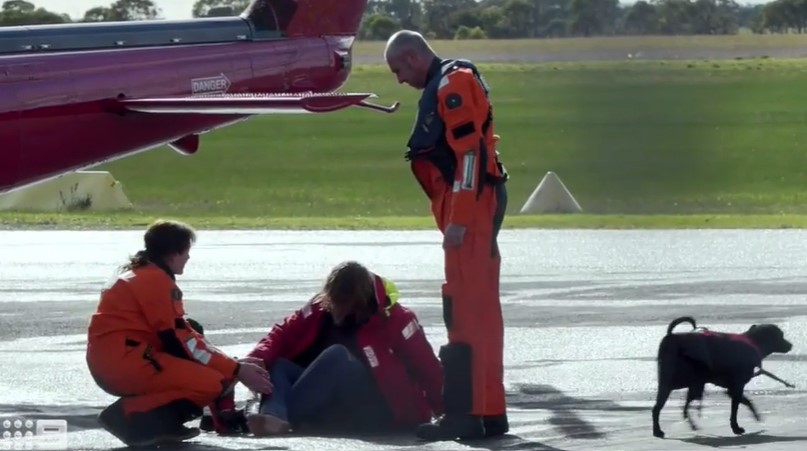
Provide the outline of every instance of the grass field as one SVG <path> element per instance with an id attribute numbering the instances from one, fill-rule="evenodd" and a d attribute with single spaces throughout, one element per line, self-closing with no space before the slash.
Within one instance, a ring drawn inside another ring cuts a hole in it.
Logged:
<path id="1" fill-rule="evenodd" d="M 492 89 L 502 158 L 511 175 L 508 226 L 593 227 L 801 227 L 807 224 L 807 175 L 805 165 L 807 138 L 807 60 L 756 59 L 709 61 L 639 61 L 531 64 L 481 64 Z M 0 222 L 7 227 L 39 224 L 43 226 L 108 227 L 139 225 L 159 216 L 183 217 L 205 227 L 408 227 L 431 227 L 426 200 L 403 158 L 419 92 L 397 84 L 383 66 L 356 66 L 345 91 L 377 92 L 380 102 L 402 101 L 402 108 L 392 116 L 360 110 L 317 116 L 264 116 L 203 136 L 200 153 L 188 158 L 163 148 L 103 166 L 124 184 L 127 195 L 137 205 L 137 212 L 111 215 L 0 213 Z M 557 172 L 587 214 L 519 217 L 518 210 L 547 171 Z M 356 52 L 371 52 L 374 44 L 360 43 Z"/>
<path id="2" fill-rule="evenodd" d="M 718 53 L 741 49 L 778 51 L 784 49 L 800 49 L 800 55 L 807 55 L 807 50 L 803 50 L 807 43 L 807 34 L 789 34 L 756 35 L 748 33 L 733 35 L 695 36 L 625 36 L 586 38 L 494 40 L 449 40 L 432 42 L 433 47 L 440 53 L 448 55 L 478 55 L 507 53 L 512 55 L 527 56 L 533 54 L 554 54 L 571 53 L 588 55 L 600 51 L 622 51 L 624 55 L 638 51 L 661 50 L 698 50 Z M 354 57 L 361 62 L 381 62 L 385 43 L 381 41 L 359 41 L 354 46 Z"/>

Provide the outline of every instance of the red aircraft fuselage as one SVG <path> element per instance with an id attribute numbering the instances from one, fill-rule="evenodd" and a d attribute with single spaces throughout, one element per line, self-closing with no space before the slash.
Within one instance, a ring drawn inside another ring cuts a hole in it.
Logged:
<path id="1" fill-rule="evenodd" d="M 367 0 L 255 0 L 241 16 L 174 21 L 155 21 L 58 25 L 0 28 L 0 193 L 16 189 L 70 172 L 168 144 L 185 155 L 197 151 L 200 134 L 262 113 L 327 112 L 350 106 L 371 106 L 363 100 L 372 94 L 341 95 L 332 93 L 344 84 L 350 73 L 350 52 Z"/>

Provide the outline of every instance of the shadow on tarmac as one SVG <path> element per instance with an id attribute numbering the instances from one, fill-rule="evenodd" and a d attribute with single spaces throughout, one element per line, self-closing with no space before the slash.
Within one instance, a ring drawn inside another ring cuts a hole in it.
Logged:
<path id="1" fill-rule="evenodd" d="M 551 413 L 547 421 L 549 426 L 565 437 L 579 439 L 602 439 L 607 435 L 591 423 L 584 420 L 577 412 L 586 410 L 635 412 L 649 410 L 643 407 L 622 406 L 611 400 L 571 397 L 551 385 L 535 384 L 521 384 L 507 394 L 508 408 L 522 410 L 545 410 Z M 79 405 L 64 406 L 48 405 L 20 405 L 0 404 L 0 416 L 16 415 L 32 419 L 55 418 L 68 420 L 68 431 L 99 429 L 96 418 L 103 406 Z M 503 436 L 481 440 L 468 440 L 458 442 L 465 446 L 477 449 L 494 451 L 523 450 L 550 451 L 563 451 L 557 448 L 510 433 Z M 347 438 L 399 449 L 423 446 L 427 443 L 419 440 L 410 434 L 379 435 L 367 434 L 346 436 L 327 432 L 317 433 L 316 437 Z M 802 438 L 780 438 L 764 435 L 749 434 L 742 437 L 700 437 L 684 440 L 698 444 L 716 447 L 727 445 L 766 443 L 783 440 L 794 441 Z M 208 451 L 229 449 L 191 441 L 172 446 L 162 445 L 159 450 L 176 449 L 186 451 Z M 287 447 L 268 444 L 260 450 L 287 450 Z M 310 434 L 292 434 L 296 438 L 315 437 Z M 516 426 L 535 426 L 528 423 L 515 424 L 511 422 L 511 430 Z"/>
<path id="2" fill-rule="evenodd" d="M 149 450 L 160 451 L 233 451 L 233 448 L 226 448 L 213 445 L 203 444 L 197 442 L 189 441 L 170 445 L 166 444 L 152 447 L 143 447 L 133 448 L 124 446 L 107 450 L 110 451 L 132 451 L 135 449 L 139 451 Z M 251 448 L 252 451 L 284 451 L 290 449 L 287 447 L 271 445 L 259 448 Z"/>
<path id="3" fill-rule="evenodd" d="M 644 407 L 638 407 L 622 406 L 611 400 L 575 398 L 565 394 L 551 385 L 533 384 L 519 384 L 516 392 L 508 394 L 508 407 L 528 410 L 549 410 L 552 414 L 548 421 L 553 426 L 566 437 L 573 437 L 579 439 L 599 439 L 604 438 L 606 434 L 596 428 L 594 424 L 586 421 L 579 415 L 578 411 L 590 410 L 635 412 L 649 410 Z"/>
<path id="4" fill-rule="evenodd" d="M 544 451 L 562 451 L 564 450 L 535 441 L 528 440 L 513 434 L 506 434 L 499 437 L 476 440 L 461 440 L 456 442 L 468 447 L 475 449 L 494 451 L 527 450 Z M 381 435 L 348 435 L 329 434 L 315 436 L 319 437 L 345 438 L 379 445 L 387 449 L 399 450 L 404 449 L 418 449 L 432 442 L 419 440 L 411 434 Z M 302 438 L 306 435 L 299 435 L 294 437 Z M 308 436 L 314 438 L 313 434 Z"/>
<path id="5" fill-rule="evenodd" d="M 767 444 L 774 443 L 807 441 L 807 436 L 776 436 L 765 434 L 763 430 L 758 432 L 748 433 L 738 436 L 733 435 L 719 436 L 699 436 L 677 440 L 688 443 L 716 448 Z"/>
<path id="6" fill-rule="evenodd" d="M 552 413 L 547 422 L 565 437 L 580 439 L 602 439 L 607 435 L 596 428 L 594 424 L 586 421 L 576 413 L 581 410 L 618 411 L 632 412 L 650 410 L 644 407 L 622 406 L 610 400 L 576 398 L 565 394 L 551 385 L 531 384 L 519 384 L 515 390 L 507 394 L 507 401 L 509 409 L 530 410 L 546 410 Z M 476 449 L 494 451 L 524 450 L 547 451 L 562 451 L 564 450 L 536 441 L 526 439 L 511 433 L 500 437 L 481 440 L 466 440 L 457 442 L 465 446 Z M 419 447 L 426 443 L 418 440 L 411 435 L 352 435 L 348 437 L 328 434 L 327 436 L 355 439 L 397 449 Z M 516 425 L 511 422 L 511 430 Z M 521 422 L 520 426 L 529 425 Z"/>

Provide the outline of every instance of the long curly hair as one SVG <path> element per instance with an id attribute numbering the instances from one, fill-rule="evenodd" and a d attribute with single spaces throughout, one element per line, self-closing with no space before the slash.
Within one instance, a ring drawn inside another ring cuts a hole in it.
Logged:
<path id="1" fill-rule="evenodd" d="M 345 261 L 334 267 L 327 277 L 320 295 L 320 303 L 324 310 L 332 312 L 336 309 L 350 312 L 356 320 L 362 321 L 371 315 L 375 304 L 375 287 L 372 273 L 363 265 L 355 261 Z"/>

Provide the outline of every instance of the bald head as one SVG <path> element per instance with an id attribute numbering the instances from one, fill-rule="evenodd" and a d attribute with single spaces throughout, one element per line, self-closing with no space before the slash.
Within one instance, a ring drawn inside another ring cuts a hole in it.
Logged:
<path id="1" fill-rule="evenodd" d="M 385 59 L 392 73 L 396 75 L 399 83 L 404 83 L 421 90 L 425 85 L 428 72 L 433 61 L 436 57 L 435 53 L 421 34 L 410 30 L 400 30 L 392 35 L 387 42 L 384 54 Z"/>
<path id="2" fill-rule="evenodd" d="M 384 55 L 386 61 L 399 56 L 404 53 L 411 52 L 422 58 L 430 59 L 436 54 L 426 40 L 420 33 L 410 30 L 400 30 L 392 35 L 387 42 Z"/>

